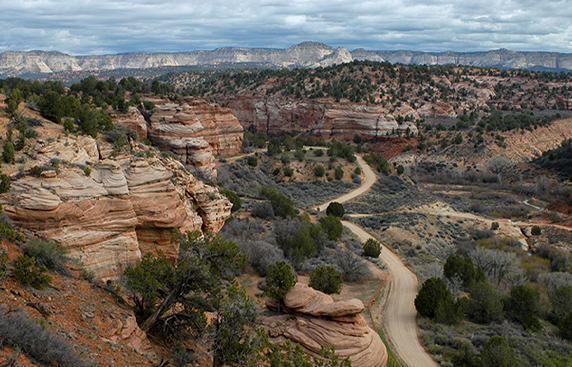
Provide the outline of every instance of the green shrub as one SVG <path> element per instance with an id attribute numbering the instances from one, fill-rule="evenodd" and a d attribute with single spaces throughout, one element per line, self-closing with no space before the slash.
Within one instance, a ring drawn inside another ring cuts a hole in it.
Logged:
<path id="1" fill-rule="evenodd" d="M 283 169 L 284 175 L 288 177 L 292 177 L 294 172 L 292 168 L 288 167 L 284 167 Z"/>
<path id="2" fill-rule="evenodd" d="M 317 290 L 327 294 L 338 294 L 341 292 L 343 280 L 342 275 L 334 268 L 330 266 L 321 266 L 311 273 L 310 278 L 309 286 Z"/>
<path id="3" fill-rule="evenodd" d="M 151 101 L 144 101 L 143 104 L 144 109 L 148 111 L 150 111 L 154 109 L 155 108 L 155 104 Z"/>
<path id="4" fill-rule="evenodd" d="M 287 198 L 286 196 L 279 192 L 273 187 L 264 187 L 260 189 L 260 193 L 269 200 L 272 206 L 275 215 L 282 217 L 293 217 L 296 215 L 294 211 L 294 207 L 291 199 Z"/>
<path id="5" fill-rule="evenodd" d="M 498 230 L 500 226 L 498 222 L 492 222 L 491 225 L 491 230 Z"/>
<path id="6" fill-rule="evenodd" d="M 343 226 L 339 218 L 332 215 L 327 216 L 320 219 L 320 224 L 323 230 L 328 236 L 332 240 L 336 240 L 340 239 L 343 231 Z"/>
<path id="7" fill-rule="evenodd" d="M 357 175 L 361 175 L 362 171 L 360 167 L 356 167 L 354 171 L 355 174 Z"/>
<path id="8" fill-rule="evenodd" d="M 561 222 L 561 218 L 559 214 L 556 212 L 550 212 L 549 214 L 549 218 L 553 223 L 557 223 Z"/>
<path id="9" fill-rule="evenodd" d="M 540 297 L 540 293 L 526 284 L 522 284 L 511 287 L 509 294 L 509 298 L 505 301 L 504 307 L 507 314 L 512 320 L 518 322 L 526 329 L 537 330 L 542 326 L 538 317 Z"/>
<path id="10" fill-rule="evenodd" d="M 320 157 L 324 155 L 324 151 L 321 149 L 317 149 L 313 151 L 313 153 L 316 157 Z"/>
<path id="11" fill-rule="evenodd" d="M 36 266 L 44 267 L 50 270 L 56 271 L 62 274 L 69 274 L 67 267 L 65 265 L 68 260 L 65 249 L 53 242 L 39 239 L 32 239 L 25 245 L 23 250 L 24 254 L 35 259 Z"/>
<path id="12" fill-rule="evenodd" d="M 434 318 L 439 302 L 445 300 L 451 300 L 452 296 L 444 280 L 439 278 L 428 278 L 423 284 L 418 294 L 415 299 L 415 306 L 420 315 L 430 318 Z"/>
<path id="13" fill-rule="evenodd" d="M 435 310 L 435 321 L 441 323 L 441 324 L 452 325 L 456 324 L 463 320 L 464 316 L 464 312 L 463 305 L 460 301 L 453 302 L 452 296 L 439 300 L 439 301 Z"/>
<path id="14" fill-rule="evenodd" d="M 300 149 L 298 149 L 294 154 L 294 156 L 298 161 L 303 162 L 305 158 L 305 154 L 304 150 Z"/>
<path id="15" fill-rule="evenodd" d="M 484 367 L 512 367 L 517 365 L 514 350 L 502 336 L 496 335 L 486 341 L 483 345 L 481 354 L 482 362 Z"/>
<path id="16" fill-rule="evenodd" d="M 503 315 L 503 304 L 501 296 L 497 293 L 491 285 L 485 282 L 477 282 L 471 288 L 470 293 L 470 297 L 466 304 L 465 311 L 470 319 L 477 323 L 485 324 L 502 319 Z"/>
<path id="17" fill-rule="evenodd" d="M 1 217 L 0 215 L 0 238 L 4 238 L 11 242 L 15 241 L 16 237 L 16 232 L 15 232 L 6 216 L 2 215 Z"/>
<path id="18" fill-rule="evenodd" d="M 0 254 L 0 281 L 4 278 L 7 272 L 8 267 L 7 260 L 8 260 L 6 252 L 3 249 L 2 252 Z"/>
<path id="19" fill-rule="evenodd" d="M 266 275 L 266 287 L 264 291 L 264 295 L 268 296 L 280 302 L 282 302 L 288 292 L 296 283 L 295 275 L 293 274 L 291 266 L 284 261 L 279 261 L 269 266 Z"/>
<path id="20" fill-rule="evenodd" d="M 51 282 L 52 278 L 46 273 L 48 269 L 44 266 L 36 266 L 35 258 L 24 255 L 20 255 L 12 262 L 13 272 L 14 276 L 20 281 L 20 283 L 26 286 L 31 286 L 38 289 L 43 289 Z"/>
<path id="21" fill-rule="evenodd" d="M 85 176 L 90 176 L 92 172 L 92 171 L 90 167 L 86 167 L 85 166 L 84 171 Z"/>
<path id="22" fill-rule="evenodd" d="M 325 173 L 325 168 L 321 165 L 316 165 L 318 166 L 314 167 L 314 175 L 318 177 L 323 177 Z"/>
<path id="23" fill-rule="evenodd" d="M 569 311 L 559 324 L 559 329 L 562 337 L 570 341 L 572 341 L 572 311 Z"/>
<path id="24" fill-rule="evenodd" d="M 572 286 L 563 285 L 550 294 L 550 300 L 552 307 L 552 317 L 556 324 L 564 318 L 568 312 L 572 311 Z"/>
<path id="25" fill-rule="evenodd" d="M 9 176 L 3 173 L 0 173 L 0 193 L 5 193 L 9 191 L 11 186 L 11 180 Z"/>
<path id="26" fill-rule="evenodd" d="M 75 126 L 73 122 L 69 120 L 65 120 L 63 124 L 64 130 L 64 131 L 69 132 L 73 132 L 75 130 Z"/>
<path id="27" fill-rule="evenodd" d="M 258 165 L 258 160 L 256 156 L 252 155 L 249 155 L 247 159 L 247 164 L 253 167 L 259 166 Z"/>
<path id="28" fill-rule="evenodd" d="M 537 236 L 541 234 L 541 228 L 538 226 L 533 226 L 531 230 L 532 235 L 533 235 Z"/>
<path id="29" fill-rule="evenodd" d="M 363 245 L 363 255 L 368 257 L 377 258 L 378 258 L 381 253 L 382 248 L 380 243 L 372 238 L 369 238 Z"/>
<path id="30" fill-rule="evenodd" d="M 328 205 L 328 206 L 326 210 L 326 214 L 335 216 L 339 218 L 343 217 L 345 213 L 345 210 L 343 204 L 337 202 L 333 202 Z"/>
<path id="31" fill-rule="evenodd" d="M 11 163 L 14 162 L 15 154 L 15 148 L 12 142 L 8 141 L 4 144 L 4 146 L 2 156 L 4 161 L 7 163 Z"/>
<path id="32" fill-rule="evenodd" d="M 290 259 L 295 265 L 299 265 L 307 258 L 314 256 L 323 249 L 327 241 L 327 237 L 320 225 L 313 224 L 307 215 L 296 217 L 296 220 L 287 220 L 275 222 L 273 230 L 275 236 L 276 242 L 286 257 Z"/>
<path id="33" fill-rule="evenodd" d="M 341 167 L 337 167 L 335 170 L 335 174 L 334 176 L 336 180 L 341 180 L 343 178 L 344 174 L 344 172 L 342 168 Z"/>
<path id="34" fill-rule="evenodd" d="M 233 205 L 231 209 L 232 212 L 235 212 L 241 208 L 241 200 L 240 198 L 234 191 L 225 189 L 221 189 L 220 192 L 222 195 L 226 196 Z"/>
<path id="35" fill-rule="evenodd" d="M 445 277 L 452 280 L 456 278 L 460 279 L 465 287 L 468 287 L 472 284 L 477 280 L 477 273 L 470 258 L 465 258 L 459 255 L 455 254 L 451 254 L 447 259 L 443 269 Z"/>
<path id="36" fill-rule="evenodd" d="M 404 167 L 402 165 L 398 165 L 397 168 L 397 174 L 400 175 L 404 173 Z"/>

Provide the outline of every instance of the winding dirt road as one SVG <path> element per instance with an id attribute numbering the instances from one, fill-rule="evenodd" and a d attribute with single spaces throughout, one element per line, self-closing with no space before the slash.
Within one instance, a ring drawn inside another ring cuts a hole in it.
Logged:
<path id="1" fill-rule="evenodd" d="M 398 256 L 384 245 L 380 258 L 387 265 L 390 276 L 390 286 L 385 302 L 383 314 L 383 328 L 392 349 L 406 367 L 437 367 L 438 365 L 422 346 L 419 339 L 419 331 L 416 318 L 417 312 L 414 306 L 414 300 L 418 291 L 418 278 L 401 260 Z M 360 187 L 342 196 L 314 208 L 323 212 L 332 201 L 343 203 L 350 200 L 368 191 L 378 178 L 369 165 L 365 162 L 361 156 L 356 156 L 358 163 L 364 174 L 364 179 Z M 373 237 L 361 227 L 351 222 L 342 221 L 343 225 L 356 234 L 360 240 L 364 242 L 368 239 Z"/>
<path id="2" fill-rule="evenodd" d="M 359 187 L 337 198 L 315 207 L 316 210 L 325 211 L 331 202 L 337 202 L 341 203 L 346 202 L 368 191 L 371 187 L 377 180 L 377 176 L 374 172 L 361 156 L 356 155 L 358 165 L 360 166 L 364 175 L 364 179 Z"/>

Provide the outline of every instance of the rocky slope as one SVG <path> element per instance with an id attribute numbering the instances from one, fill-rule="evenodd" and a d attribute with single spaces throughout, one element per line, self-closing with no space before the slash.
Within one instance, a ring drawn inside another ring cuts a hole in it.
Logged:
<path id="1" fill-rule="evenodd" d="M 273 133 L 307 132 L 327 138 L 351 138 L 356 134 L 366 137 L 374 137 L 383 136 L 396 131 L 404 132 L 408 129 L 413 134 L 417 134 L 417 127 L 409 122 L 398 123 L 394 116 L 403 115 L 405 111 L 395 111 L 395 114 L 391 114 L 380 106 L 369 106 L 353 103 L 339 103 L 327 101 L 313 100 L 298 101 L 281 98 L 267 98 L 246 96 L 222 97 L 218 99 L 230 107 L 233 113 L 240 121 L 243 126 L 255 125 L 257 131 Z M 406 111 L 415 114 L 414 110 Z"/>
<path id="2" fill-rule="evenodd" d="M 239 122 L 233 115 L 230 109 L 211 104 L 201 99 L 187 98 L 176 102 L 154 99 L 155 109 L 147 122 L 136 108 L 130 108 L 126 114 L 114 114 L 114 120 L 137 131 L 140 137 L 149 138 L 159 149 L 170 151 L 178 160 L 187 165 L 194 171 L 212 180 L 216 180 L 216 173 L 214 161 L 214 155 L 238 154 L 241 148 L 243 136 L 243 129 Z"/>
<path id="3" fill-rule="evenodd" d="M 533 131 L 527 131 L 516 133 L 504 133 L 507 148 L 504 149 L 494 144 L 490 144 L 488 148 L 491 152 L 491 156 L 502 155 L 517 163 L 527 162 L 542 155 L 545 152 L 559 147 L 562 141 L 572 138 L 572 118 L 554 121 L 550 126 L 540 127 Z"/>
<path id="4" fill-rule="evenodd" d="M 293 289 L 289 291 L 284 300 L 284 310 L 288 315 L 271 317 L 267 318 L 264 324 L 270 336 L 275 338 L 282 336 L 298 343 L 306 350 L 314 355 L 319 355 L 322 346 L 329 348 L 334 346 L 337 354 L 343 359 L 349 357 L 354 367 L 382 367 L 386 366 L 388 356 L 385 346 L 377 333 L 370 328 L 361 314 L 365 307 L 360 300 L 354 299 L 347 301 L 334 302 L 332 297 L 298 282 Z M 268 307 L 275 308 L 274 304 L 270 302 Z"/>
<path id="5" fill-rule="evenodd" d="M 173 229 L 215 232 L 220 229 L 230 214 L 231 203 L 214 187 L 208 186 L 191 175 L 181 163 L 172 158 L 164 156 L 152 148 L 135 145 L 131 154 L 117 151 L 108 143 L 85 136 L 64 135 L 61 125 L 44 122 L 42 127 L 37 128 L 40 138 L 29 140 L 16 164 L 4 164 L 2 169 L 12 177 L 12 189 L 3 199 L 4 211 L 16 226 L 37 236 L 57 241 L 69 250 L 69 255 L 95 276 L 102 279 L 113 279 L 123 273 L 124 269 L 140 260 L 143 253 L 162 251 L 173 258 L 178 251 L 170 241 Z M 39 175 L 31 169 L 37 165 L 44 170 Z"/>
<path id="6" fill-rule="evenodd" d="M 444 52 L 438 53 L 414 51 L 367 51 L 363 49 L 356 49 L 350 53 L 342 47 L 336 49 L 318 42 L 305 42 L 287 49 L 237 48 L 221 48 L 210 51 L 196 51 L 176 53 L 127 53 L 112 55 L 80 56 L 72 56 L 58 52 L 33 51 L 29 52 L 11 51 L 0 53 L 0 74 L 15 76 L 28 73 L 39 73 L 46 74 L 65 71 L 89 71 L 123 69 L 137 69 L 179 66 L 216 66 L 222 64 L 231 64 L 252 63 L 272 67 L 312 67 L 325 66 L 355 60 L 388 61 L 393 63 L 437 65 L 450 64 L 490 67 L 517 68 L 532 68 L 536 67 L 572 70 L 572 55 L 547 52 L 521 52 L 502 49 L 485 52 L 462 53 L 458 52 Z"/>
<path id="7" fill-rule="evenodd" d="M 56 273 L 49 274 L 53 277 L 50 288 L 42 291 L 31 288 L 24 288 L 14 279 L 10 277 L 3 278 L 0 294 L 0 303 L 11 311 L 22 310 L 31 321 L 39 323 L 74 347 L 75 352 L 81 356 L 82 360 L 96 363 L 100 366 L 149 366 L 156 365 L 160 359 L 147 336 L 138 326 L 132 309 L 125 304 L 119 304 L 109 292 L 93 283 L 78 279 L 78 273 L 72 270 L 73 276 L 63 276 Z M 14 355 L 18 356 L 16 366 L 29 367 L 45 365 L 28 358 L 24 352 L 18 353 L 4 345 L 0 350 L 0 361 L 6 362 Z M 0 251 L 5 251 L 10 262 L 20 254 L 20 248 L 4 240 L 0 245 Z"/>

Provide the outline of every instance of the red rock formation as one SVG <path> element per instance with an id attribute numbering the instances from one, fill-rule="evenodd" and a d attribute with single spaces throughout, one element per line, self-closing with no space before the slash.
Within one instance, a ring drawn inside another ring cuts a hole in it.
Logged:
<path id="1" fill-rule="evenodd" d="M 98 278 L 107 279 L 115 278 L 122 274 L 126 267 L 140 261 L 142 253 L 161 251 L 176 258 L 177 249 L 170 241 L 173 228 L 218 232 L 230 214 L 231 204 L 213 187 L 207 186 L 190 175 L 181 163 L 171 158 L 158 157 L 140 158 L 128 155 L 109 155 L 110 150 L 107 143 L 98 142 L 103 146 L 97 147 L 96 141 L 89 137 L 75 137 L 71 136 L 50 141 L 39 141 L 31 150 L 37 153 L 35 158 L 27 162 L 27 166 L 41 165 L 55 158 L 66 157 L 75 164 L 60 163 L 58 174 L 55 170 L 43 172 L 40 177 L 25 175 L 19 179 L 15 174 L 5 212 L 17 227 L 32 231 L 36 235 L 57 241 L 67 248 L 70 256 Z M 78 165 L 90 165 L 92 170 L 88 177 Z"/>
<path id="2" fill-rule="evenodd" d="M 274 98 L 267 100 L 257 97 L 239 96 L 225 99 L 222 101 L 228 105 L 234 114 L 245 127 L 253 123 L 259 131 L 273 133 L 308 132 L 328 138 L 351 138 L 356 134 L 365 137 L 383 136 L 398 130 L 405 131 L 408 127 L 411 133 L 417 134 L 417 127 L 411 123 L 398 124 L 395 115 L 419 117 L 413 109 L 399 110 L 392 115 L 382 107 L 378 105 L 368 105 L 353 103 L 339 103 L 317 100 L 297 101 Z"/>
<path id="3" fill-rule="evenodd" d="M 220 105 L 207 103 L 201 99 L 186 99 L 185 101 L 193 110 L 197 118 L 204 129 L 200 134 L 212 147 L 214 154 L 219 155 L 231 155 L 240 153 L 243 137 L 243 129 L 240 123 L 229 108 L 218 106 Z"/>
<path id="4" fill-rule="evenodd" d="M 231 113 L 229 109 L 209 104 L 205 100 L 185 99 L 181 104 L 158 100 L 154 100 L 156 108 L 150 119 L 148 136 L 160 149 L 172 152 L 177 159 L 184 163 L 194 167 L 195 171 L 200 173 L 211 179 L 216 179 L 216 173 L 213 154 L 236 154 L 240 152 L 243 136 L 243 129 L 239 122 Z"/>
<path id="5" fill-rule="evenodd" d="M 138 133 L 140 138 L 147 138 L 147 133 L 148 127 L 144 117 L 139 111 L 136 107 L 131 106 L 126 113 L 120 113 L 114 112 L 111 116 L 114 122 L 125 126 L 132 129 Z"/>
<path id="6" fill-rule="evenodd" d="M 271 337 L 283 336 L 298 343 L 311 354 L 318 356 L 322 346 L 329 348 L 334 346 L 338 355 L 342 358 L 349 357 L 354 367 L 381 367 L 386 366 L 388 356 L 385 346 L 377 333 L 368 326 L 361 313 L 364 309 L 363 303 L 356 299 L 335 303 L 331 297 L 298 282 L 284 299 L 284 309 L 291 317 L 284 316 L 271 317 L 263 321 Z M 268 306 L 273 306 L 271 301 Z"/>

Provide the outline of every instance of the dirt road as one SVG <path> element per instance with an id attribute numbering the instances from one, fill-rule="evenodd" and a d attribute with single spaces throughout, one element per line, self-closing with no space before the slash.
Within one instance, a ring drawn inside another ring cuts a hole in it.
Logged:
<path id="1" fill-rule="evenodd" d="M 348 201 L 364 193 L 370 189 L 372 185 L 376 182 L 377 176 L 374 172 L 361 156 L 356 155 L 358 164 L 361 168 L 364 175 L 364 179 L 359 187 L 352 191 L 337 198 L 315 207 L 316 210 L 325 211 L 330 203 L 335 201 L 341 203 Z"/>
<path id="2" fill-rule="evenodd" d="M 394 352 L 407 367 L 437 367 L 438 365 L 422 346 L 419 340 L 419 331 L 416 318 L 417 313 L 413 303 L 418 291 L 418 280 L 415 274 L 408 268 L 404 264 L 399 257 L 388 248 L 384 246 L 380 257 L 387 265 L 390 276 L 390 285 L 389 292 L 385 301 L 385 307 L 383 313 L 383 327 L 387 338 Z M 350 200 L 368 191 L 378 178 L 369 165 L 365 162 L 361 156 L 356 156 L 358 163 L 364 174 L 364 179 L 360 187 L 344 195 L 316 207 L 321 211 L 326 210 L 327 206 L 333 201 L 342 203 Z M 364 242 L 372 236 L 361 227 L 348 221 L 342 221 L 343 225 L 353 232 Z"/>
<path id="3" fill-rule="evenodd" d="M 418 291 L 418 278 L 403 263 L 397 255 L 384 246 L 380 257 L 387 265 L 390 275 L 390 286 L 383 314 L 383 327 L 393 351 L 407 367 L 430 367 L 438 365 L 420 344 L 418 327 L 416 318 L 417 312 L 414 306 L 414 300 Z M 351 222 L 343 221 L 344 226 L 351 230 L 364 242 L 372 236 L 361 227 Z"/>

